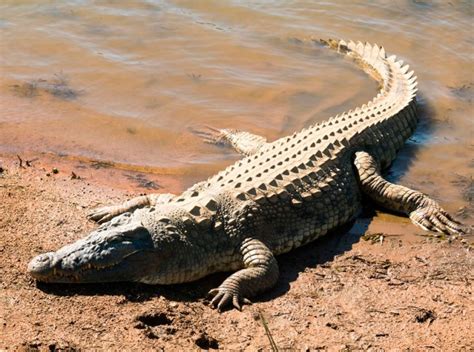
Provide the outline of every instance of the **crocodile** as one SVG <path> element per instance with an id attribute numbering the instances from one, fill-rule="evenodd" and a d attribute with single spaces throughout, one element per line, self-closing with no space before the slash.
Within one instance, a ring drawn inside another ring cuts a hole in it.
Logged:
<path id="1" fill-rule="evenodd" d="M 452 217 L 435 201 L 422 193 L 387 181 L 382 174 L 394 160 L 398 151 L 417 126 L 417 78 L 408 66 L 394 56 L 387 56 L 383 47 L 366 43 L 338 40 L 311 40 L 316 44 L 325 46 L 352 60 L 379 83 L 379 92 L 370 102 L 270 143 L 263 137 L 246 132 L 226 129 L 210 131 L 207 139 L 225 141 L 244 155 L 242 159 L 205 181 L 196 184 L 179 195 L 155 194 L 140 196 L 121 204 L 95 209 L 87 216 L 101 225 L 86 237 L 52 252 L 38 255 L 28 264 L 28 272 L 39 282 L 83 283 L 127 281 L 166 285 L 194 281 L 214 272 L 234 272 L 209 293 L 212 307 L 222 310 L 235 307 L 240 310 L 252 298 L 275 285 L 279 277 L 279 268 L 275 256 L 293 250 L 353 221 L 360 214 L 364 197 L 388 210 L 409 216 L 412 222 L 423 229 L 454 235 L 466 233 L 470 230 Z"/>

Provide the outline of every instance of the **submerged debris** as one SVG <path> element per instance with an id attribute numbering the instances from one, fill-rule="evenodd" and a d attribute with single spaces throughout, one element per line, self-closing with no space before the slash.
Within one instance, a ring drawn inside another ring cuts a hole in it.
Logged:
<path id="1" fill-rule="evenodd" d="M 454 95 L 460 99 L 468 102 L 472 102 L 473 94 L 474 83 L 472 82 L 468 82 L 470 83 L 461 84 L 457 86 L 450 86 L 448 87 L 453 95 Z"/>
<path id="2" fill-rule="evenodd" d="M 79 97 L 84 92 L 75 89 L 70 86 L 68 77 L 61 72 L 53 75 L 55 76 L 51 79 L 36 79 L 10 86 L 16 96 L 27 98 L 33 98 L 40 95 L 43 92 L 47 93 L 57 98 L 64 100 L 73 100 Z"/>
<path id="3" fill-rule="evenodd" d="M 200 74 L 190 73 L 192 74 L 187 74 L 187 76 L 195 82 L 200 82 L 202 79 L 202 75 Z"/>
<path id="4" fill-rule="evenodd" d="M 39 80 L 30 80 L 32 81 L 25 82 L 21 84 L 16 84 L 11 86 L 11 88 L 15 95 L 25 98 L 32 98 L 38 96 L 39 94 L 38 90 L 39 90 L 38 86 Z"/>
<path id="5" fill-rule="evenodd" d="M 474 201 L 474 181 L 472 176 L 465 176 L 458 174 L 456 174 L 456 179 L 451 182 L 452 184 L 460 189 L 463 199 L 471 205 Z"/>
<path id="6" fill-rule="evenodd" d="M 65 100 L 72 100 L 77 98 L 82 92 L 78 91 L 74 89 L 69 86 L 69 81 L 68 77 L 62 73 L 55 74 L 53 79 L 42 86 L 41 88 L 50 94 L 58 98 Z"/>
<path id="7" fill-rule="evenodd" d="M 91 162 L 91 167 L 95 169 L 110 168 L 114 167 L 114 163 L 111 162 L 101 161 L 96 160 Z"/>
<path id="8" fill-rule="evenodd" d="M 133 127 L 129 127 L 127 128 L 126 129 L 127 133 L 134 135 L 137 133 L 137 129 Z"/>
<path id="9" fill-rule="evenodd" d="M 147 179 L 144 175 L 140 174 L 125 174 L 125 176 L 129 179 L 134 181 L 137 182 L 138 186 L 151 190 L 156 190 L 161 188 L 158 184 L 153 181 Z"/>

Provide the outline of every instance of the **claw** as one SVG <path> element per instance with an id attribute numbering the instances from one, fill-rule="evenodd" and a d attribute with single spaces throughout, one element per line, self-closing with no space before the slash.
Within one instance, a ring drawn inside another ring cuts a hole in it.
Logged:
<path id="1" fill-rule="evenodd" d="M 118 214 L 114 206 L 107 206 L 105 207 L 98 208 L 93 210 L 87 214 L 87 218 L 100 224 L 104 223 L 110 220 Z"/>
<path id="2" fill-rule="evenodd" d="M 230 292 L 225 289 L 221 288 L 214 288 L 209 291 L 208 295 L 213 297 L 210 303 L 211 307 L 217 308 L 218 312 L 222 312 L 225 308 L 229 307 L 234 307 L 240 311 L 242 311 L 242 304 L 251 304 L 251 301 L 246 298 L 242 297 L 239 293 Z"/>
<path id="3" fill-rule="evenodd" d="M 221 292 L 219 293 L 212 299 L 211 304 L 214 308 L 215 308 L 222 299 L 222 297 L 225 295 L 223 294 L 225 293 Z"/>
<path id="4" fill-rule="evenodd" d="M 242 303 L 248 305 L 252 305 L 252 301 L 251 301 L 248 299 L 244 297 L 243 299 L 242 297 Z"/>
<path id="5" fill-rule="evenodd" d="M 240 311 L 242 310 L 242 309 L 241 305 L 237 296 L 233 296 L 232 303 L 234 307 Z"/>
<path id="6" fill-rule="evenodd" d="M 210 126 L 205 126 L 202 128 L 197 129 L 191 128 L 191 132 L 201 138 L 205 143 L 218 145 L 225 146 L 229 145 L 228 141 L 225 140 L 225 137 L 224 130 L 217 129 Z"/>
<path id="7" fill-rule="evenodd" d="M 224 293 L 223 297 L 222 298 L 217 306 L 218 312 L 222 312 L 223 308 L 224 308 L 229 304 L 232 299 L 232 295 L 229 293 Z"/>
<path id="8" fill-rule="evenodd" d="M 217 288 L 213 288 L 215 289 L 211 289 L 208 293 L 209 296 L 214 296 L 219 293 L 219 289 Z"/>
<path id="9" fill-rule="evenodd" d="M 434 231 L 451 235 L 461 235 L 469 233 L 469 229 L 453 218 L 445 211 L 439 207 L 425 207 L 414 211 L 410 214 L 410 218 L 414 224 L 428 231 Z"/>

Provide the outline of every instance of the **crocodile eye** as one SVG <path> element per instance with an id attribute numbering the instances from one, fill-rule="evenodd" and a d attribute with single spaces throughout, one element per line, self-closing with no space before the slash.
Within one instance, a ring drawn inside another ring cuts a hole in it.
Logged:
<path id="1" fill-rule="evenodd" d="M 125 237 L 121 234 L 117 234 L 119 235 L 116 235 L 108 239 L 108 242 L 111 243 L 116 243 L 123 242 L 124 238 Z"/>

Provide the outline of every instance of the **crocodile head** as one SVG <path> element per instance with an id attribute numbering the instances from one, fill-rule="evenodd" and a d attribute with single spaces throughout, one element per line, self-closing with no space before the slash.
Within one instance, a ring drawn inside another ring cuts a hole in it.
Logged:
<path id="1" fill-rule="evenodd" d="M 210 220 L 206 218 L 194 220 L 192 214 L 178 204 L 167 203 L 156 207 L 149 207 L 122 214 L 103 224 L 89 235 L 54 252 L 44 253 L 32 259 L 28 266 L 29 274 L 40 282 L 84 283 L 130 281 L 141 282 L 149 284 L 170 284 L 195 280 L 205 275 L 205 268 L 210 257 L 204 249 L 209 245 Z"/>
<path id="2" fill-rule="evenodd" d="M 139 223 L 129 223 L 121 226 L 107 227 L 100 228 L 81 240 L 65 246 L 54 252 L 45 253 L 37 256 L 28 264 L 28 272 L 36 279 L 43 282 L 84 283 L 91 282 L 138 281 L 151 270 L 150 262 L 157 268 L 165 256 L 163 252 L 155 248 L 150 232 Z"/>

